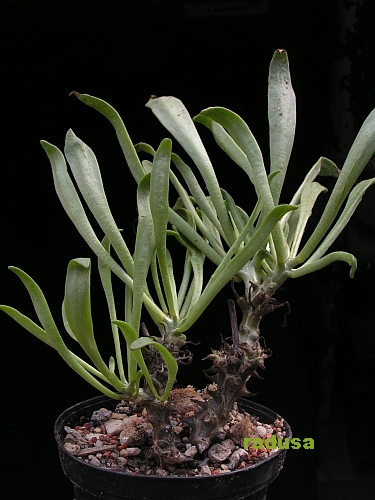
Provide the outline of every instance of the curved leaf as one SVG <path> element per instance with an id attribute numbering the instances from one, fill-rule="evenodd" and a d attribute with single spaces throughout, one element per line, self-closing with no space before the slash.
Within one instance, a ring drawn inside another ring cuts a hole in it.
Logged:
<path id="1" fill-rule="evenodd" d="M 132 277 L 134 268 L 133 259 L 125 242 L 114 220 L 108 204 L 103 185 L 100 170 L 95 156 L 92 150 L 75 135 L 71 129 L 66 133 L 65 154 L 78 187 L 84 199 L 99 225 L 108 238 L 119 257 L 127 273 Z"/>
<path id="2" fill-rule="evenodd" d="M 83 208 L 74 186 L 68 174 L 64 157 L 59 149 L 46 141 L 40 141 L 49 158 L 51 163 L 56 191 L 62 205 L 83 238 L 99 259 L 101 259 L 128 287 L 133 288 L 133 280 L 116 262 L 103 247 L 92 228 Z M 146 296 L 144 296 L 144 303 L 156 324 L 160 324 L 164 319 L 164 315 L 160 309 Z"/>
<path id="3" fill-rule="evenodd" d="M 103 360 L 99 352 L 95 341 L 91 313 L 90 286 L 91 263 L 89 259 L 80 258 L 71 260 L 68 266 L 65 287 L 64 306 L 65 316 L 71 330 L 80 345 L 98 369 L 117 390 L 121 391 L 123 387 L 123 383 L 111 371 Z"/>
<path id="4" fill-rule="evenodd" d="M 346 204 L 339 218 L 331 230 L 317 249 L 306 262 L 306 264 L 313 262 L 319 259 L 331 246 L 347 224 L 361 201 L 363 196 L 368 188 L 375 183 L 375 178 L 363 181 L 357 184 L 350 194 Z M 296 262 L 300 262 L 300 254 L 295 258 Z"/>
<path id="5" fill-rule="evenodd" d="M 353 278 L 355 272 L 357 267 L 357 261 L 355 257 L 351 254 L 341 251 L 336 251 L 338 252 L 333 252 L 317 260 L 307 263 L 296 269 L 292 269 L 289 273 L 291 278 L 296 278 L 319 270 L 323 268 L 336 261 L 342 261 L 347 262 L 350 266 L 350 277 Z"/>
<path id="6" fill-rule="evenodd" d="M 130 138 L 123 122 L 117 111 L 110 105 L 106 102 L 95 97 L 85 94 L 80 94 L 77 92 L 72 92 L 80 101 L 97 110 L 107 118 L 115 129 L 119 143 L 121 147 L 130 170 L 137 183 L 139 183 L 144 174 L 140 161 Z"/>
<path id="7" fill-rule="evenodd" d="M 225 151 L 230 158 L 241 168 L 243 169 L 248 176 L 251 182 L 254 183 L 254 177 L 252 169 L 247 157 L 245 154 L 228 133 L 221 125 L 207 116 L 199 114 L 193 118 L 193 121 L 204 125 L 211 130 L 215 140 L 221 149 Z"/>
<path id="8" fill-rule="evenodd" d="M 351 147 L 342 169 L 325 208 L 321 218 L 313 233 L 298 256 L 300 262 L 305 261 L 314 250 L 325 235 L 331 225 L 336 217 L 344 201 L 352 187 L 375 152 L 375 108 L 366 119 L 356 137 Z"/>
<path id="9" fill-rule="evenodd" d="M 137 340 L 138 334 L 131 325 L 126 322 L 118 320 L 114 322 L 120 329 L 123 334 L 127 344 L 129 348 L 129 351 L 136 361 L 139 366 L 146 381 L 151 391 L 155 398 L 160 400 L 160 397 L 156 390 L 147 367 L 144 360 L 142 353 L 140 349 L 132 350 L 130 348 L 133 342 Z M 135 391 L 138 388 L 135 384 L 135 379 L 133 383 Z M 137 381 L 139 377 L 137 374 Z M 135 393 L 134 396 L 138 396 Z"/>
<path id="10" fill-rule="evenodd" d="M 133 352 L 144 347 L 149 346 L 153 346 L 159 352 L 163 359 L 167 367 L 168 374 L 168 378 L 164 393 L 163 394 L 160 399 L 162 401 L 166 401 L 174 385 L 178 369 L 178 365 L 176 360 L 166 347 L 149 337 L 142 337 L 139 338 L 131 344 L 130 348 Z"/>
<path id="11" fill-rule="evenodd" d="M 301 195 L 301 201 L 299 209 L 299 216 L 297 225 L 294 234 L 289 233 L 289 237 L 292 241 L 291 246 L 290 253 L 293 258 L 296 255 L 305 230 L 307 222 L 311 215 L 312 209 L 320 193 L 327 192 L 326 188 L 317 182 L 313 182 L 306 186 Z"/>
<path id="12" fill-rule="evenodd" d="M 205 182 L 207 188 L 210 195 L 226 238 L 230 245 L 234 240 L 234 234 L 230 222 L 221 194 L 219 186 L 214 169 L 196 129 L 195 125 L 185 107 L 180 100 L 170 96 L 156 98 L 151 98 L 145 106 L 150 108 L 162 124 L 177 140 L 192 159 L 199 170 Z"/>

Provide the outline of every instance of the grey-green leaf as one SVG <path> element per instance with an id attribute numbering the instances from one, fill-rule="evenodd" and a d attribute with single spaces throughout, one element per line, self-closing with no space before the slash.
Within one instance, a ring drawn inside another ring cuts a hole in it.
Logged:
<path id="1" fill-rule="evenodd" d="M 133 275 L 133 259 L 121 234 L 115 222 L 108 204 L 103 185 L 100 170 L 95 156 L 92 150 L 75 135 L 71 129 L 66 133 L 65 154 L 78 187 L 90 210 L 98 223 L 108 238 L 119 257 L 127 273 L 131 276 Z"/>
<path id="2" fill-rule="evenodd" d="M 281 172 L 272 183 L 271 188 L 272 193 L 275 204 L 278 204 L 293 145 L 296 121 L 296 110 L 295 95 L 291 83 L 291 79 L 287 54 L 284 50 L 276 50 L 270 65 L 269 75 L 268 98 L 268 111 L 270 142 L 270 149 L 271 173 L 278 170 Z"/>

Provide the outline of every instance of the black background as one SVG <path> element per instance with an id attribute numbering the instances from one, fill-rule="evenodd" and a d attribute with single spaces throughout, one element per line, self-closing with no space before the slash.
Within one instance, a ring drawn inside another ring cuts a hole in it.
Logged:
<path id="1" fill-rule="evenodd" d="M 137 216 L 134 203 L 134 182 L 127 170 L 111 126 L 101 115 L 68 96 L 72 90 L 93 95 L 108 101 L 121 113 L 133 142 L 146 141 L 156 147 L 165 133 L 145 104 L 151 94 L 179 96 L 193 116 L 207 106 L 223 105 L 241 114 L 266 152 L 268 138 L 267 109 L 267 82 L 269 62 L 275 49 L 285 48 L 289 56 L 293 86 L 297 96 L 297 121 L 296 144 L 291 161 L 286 202 L 308 168 L 322 155 L 329 156 L 336 141 L 328 109 L 332 98 L 330 70 L 338 51 L 337 2 L 299 0 L 269 1 L 267 14 L 190 17 L 186 4 L 195 5 L 196 1 L 18 1 L 1 2 L 2 79 L 5 83 L 2 93 L 0 303 L 9 304 L 32 316 L 32 306 L 20 281 L 5 268 L 14 264 L 29 273 L 40 285 L 59 324 L 66 266 L 70 259 L 91 255 L 60 205 L 54 191 L 49 163 L 39 143 L 42 138 L 62 148 L 68 127 L 93 148 L 99 162 L 113 214 L 131 241 Z M 363 270 L 375 259 L 369 251 L 352 283 L 342 267 L 297 284 L 288 282 L 278 299 L 290 301 L 292 311 L 283 330 L 283 311 L 264 321 L 264 335 L 275 355 L 268 361 L 263 383 L 250 382 L 248 389 L 261 392 L 255 401 L 271 407 L 290 421 L 295 437 L 316 437 L 320 401 L 326 375 L 319 370 L 333 344 L 334 354 L 328 367 L 333 383 L 331 406 L 346 404 L 347 393 L 342 391 L 341 376 L 357 369 L 355 361 L 333 334 L 329 340 L 322 340 L 321 325 L 328 307 L 332 306 L 338 317 L 333 328 L 337 334 L 352 306 L 368 312 L 372 302 L 364 290 L 374 275 Z M 72 488 L 60 470 L 52 432 L 53 421 L 63 409 L 83 399 L 96 395 L 96 391 L 78 378 L 55 353 L 4 316 L 0 317 L 3 403 L 1 412 L 3 476 L 6 498 L 72 499 Z M 370 28 L 373 11 L 371 0 L 364 0 L 357 35 L 348 41 L 355 53 L 361 48 L 353 79 L 357 93 L 352 103 L 357 129 L 374 106 L 374 37 Z M 299 450 L 288 453 L 285 469 L 269 493 L 269 499 L 317 499 L 316 452 Z M 219 333 L 229 334 L 229 323 L 226 311 L 227 290 L 210 309 L 190 334 L 193 341 L 201 339 L 191 376 L 182 371 L 179 382 L 204 385 L 201 358 L 219 344 Z M 219 179 L 245 209 L 249 199 L 245 177 L 224 162 L 208 133 L 201 131 L 218 170 Z M 97 313 L 101 294 L 93 293 L 95 327 L 100 345 L 109 329 L 107 318 Z M 355 401 L 356 411 L 362 413 L 369 392 Z M 374 217 L 371 202 L 365 217 Z"/>

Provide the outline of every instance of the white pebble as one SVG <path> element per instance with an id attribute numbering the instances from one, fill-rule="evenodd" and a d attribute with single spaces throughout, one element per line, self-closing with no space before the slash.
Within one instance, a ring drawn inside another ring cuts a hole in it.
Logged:
<path id="1" fill-rule="evenodd" d="M 124 423 L 120 420 L 111 418 L 104 424 L 106 429 L 107 434 L 118 435 L 125 429 Z"/>
<path id="2" fill-rule="evenodd" d="M 256 427 L 256 429 L 258 436 L 263 437 L 267 434 L 267 431 L 265 427 L 259 425 L 259 426 Z"/>
<path id="3" fill-rule="evenodd" d="M 95 456 L 91 458 L 90 463 L 92 465 L 96 466 L 100 466 L 100 462 L 97 457 L 95 457 Z"/>
<path id="4" fill-rule="evenodd" d="M 211 475 L 211 470 L 209 466 L 207 465 L 205 465 L 201 467 L 200 472 L 203 475 Z"/>
<path id="5" fill-rule="evenodd" d="M 198 450 L 196 446 L 191 446 L 185 451 L 184 455 L 188 457 L 194 457 Z"/>
<path id="6" fill-rule="evenodd" d="M 141 449 L 136 447 L 128 447 L 130 448 L 122 449 L 120 452 L 120 456 L 124 457 L 135 456 L 139 455 L 141 453 Z"/>

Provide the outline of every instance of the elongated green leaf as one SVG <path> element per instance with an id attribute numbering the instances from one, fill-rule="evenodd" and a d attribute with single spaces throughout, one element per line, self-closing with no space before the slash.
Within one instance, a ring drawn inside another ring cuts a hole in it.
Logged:
<path id="1" fill-rule="evenodd" d="M 117 390 L 121 391 L 123 387 L 123 383 L 111 371 L 103 360 L 100 354 L 95 341 L 91 313 L 90 286 L 90 282 L 91 264 L 89 259 L 78 258 L 71 260 L 68 266 L 65 287 L 64 305 L 65 315 L 70 328 L 78 342 L 97 368 Z"/>
<path id="2" fill-rule="evenodd" d="M 143 298 L 147 288 L 147 277 L 150 266 L 155 250 L 155 238 L 150 205 L 150 180 L 151 174 L 146 174 L 139 184 L 137 194 L 138 218 L 134 258 L 135 269 L 134 270 L 134 283 L 133 298 L 132 319 L 131 324 L 135 331 L 139 331 Z"/>
<path id="3" fill-rule="evenodd" d="M 294 195 L 290 203 L 292 205 L 298 205 L 300 202 L 302 192 L 306 189 L 306 187 L 312 183 L 318 175 L 328 177 L 326 176 L 337 177 L 339 176 L 340 171 L 334 162 L 324 157 L 320 157 L 318 161 L 313 166 L 308 173 Z M 294 233 L 299 217 L 299 211 L 294 211 L 292 212 L 288 212 L 283 218 L 281 222 L 281 227 L 284 227 L 287 222 L 289 223 L 289 230 L 288 243 L 290 243 L 291 237 Z"/>
<path id="4" fill-rule="evenodd" d="M 174 164 L 179 171 L 183 177 L 188 187 L 191 194 L 200 208 L 218 231 L 224 236 L 223 230 L 217 217 L 215 211 L 209 202 L 203 190 L 200 186 L 194 174 L 189 166 L 181 160 L 181 158 L 174 153 L 172 153 L 171 158 Z"/>
<path id="5" fill-rule="evenodd" d="M 217 253 L 187 222 L 175 212 L 171 209 L 169 209 L 169 219 L 170 223 L 174 225 L 180 233 L 184 236 L 190 241 L 201 251 L 213 262 L 218 265 L 219 265 L 223 257 Z"/>
<path id="6" fill-rule="evenodd" d="M 323 268 L 336 261 L 343 261 L 348 263 L 350 267 L 350 277 L 353 277 L 357 267 L 357 261 L 355 257 L 351 254 L 341 251 L 336 251 L 338 252 L 333 252 L 317 260 L 313 261 L 307 262 L 300 267 L 296 269 L 292 269 L 289 273 L 291 278 L 296 278 L 319 270 Z"/>
<path id="7" fill-rule="evenodd" d="M 261 151 L 259 146 L 249 128 L 242 118 L 235 113 L 225 108 L 219 107 L 212 107 L 204 110 L 200 113 L 202 116 L 210 118 L 218 123 L 227 130 L 231 137 L 239 147 L 245 154 L 250 164 L 254 175 L 254 185 L 259 198 L 260 198 L 267 213 L 274 208 L 274 204 L 269 185 Z"/>
<path id="8" fill-rule="evenodd" d="M 217 107 L 213 107 L 202 111 L 201 114 L 210 118 L 222 125 L 246 155 L 253 171 L 255 189 L 262 206 L 262 211 L 261 220 L 275 207 L 262 155 L 260 148 L 246 123 L 239 115 L 225 108 Z M 283 265 L 287 257 L 286 252 L 286 241 L 280 225 L 276 225 L 273 234 L 273 239 L 277 256 L 278 264 Z"/>
<path id="9" fill-rule="evenodd" d="M 299 255 L 299 262 L 304 262 L 314 250 L 325 235 L 327 231 L 332 224 L 345 199 L 352 187 L 375 152 L 375 108 L 369 115 L 363 124 L 355 139 L 346 159 L 337 181 L 333 189 L 327 204 L 321 218 L 314 231 L 302 250 Z"/>
<path id="10" fill-rule="evenodd" d="M 233 199 L 227 191 L 223 190 L 222 189 L 223 195 L 228 207 L 228 211 L 229 211 L 233 219 L 235 226 L 237 230 L 239 234 L 243 229 L 245 225 L 245 224 L 236 204 L 235 203 Z"/>
<path id="11" fill-rule="evenodd" d="M 248 176 L 251 182 L 254 183 L 254 177 L 252 169 L 247 157 L 232 138 L 221 125 L 203 114 L 199 114 L 193 118 L 193 121 L 203 124 L 210 129 L 217 143 L 221 149 L 223 149 L 234 162 L 243 169 Z"/>
<path id="12" fill-rule="evenodd" d="M 171 144 L 170 139 L 164 139 L 161 143 L 156 153 L 151 174 L 150 191 L 150 206 L 154 228 L 156 251 L 167 303 L 170 314 L 174 319 L 178 319 L 178 311 L 176 287 L 168 262 L 166 243 L 166 235 L 168 220 L 169 198 L 169 183 Z"/>
<path id="13" fill-rule="evenodd" d="M 111 356 L 109 362 L 108 366 L 110 371 L 113 373 L 115 372 L 115 361 L 113 357 L 114 356 Z"/>
<path id="14" fill-rule="evenodd" d="M 320 157 L 319 159 L 313 166 L 305 177 L 303 181 L 294 195 L 292 199 L 290 204 L 297 205 L 300 201 L 301 195 L 304 190 L 307 186 L 313 182 L 318 175 L 327 177 L 325 176 L 339 177 L 340 171 L 335 163 L 328 159 L 324 157 Z M 289 213 L 292 217 L 295 212 L 294 212 Z M 287 213 L 284 219 L 288 217 Z"/>
<path id="15" fill-rule="evenodd" d="M 48 305 L 40 288 L 30 276 L 18 268 L 14 267 L 8 268 L 13 271 L 22 281 L 29 293 L 38 317 L 44 329 L 42 329 L 31 320 L 17 311 L 7 306 L 0 306 L 0 309 L 8 314 L 27 330 L 38 338 L 54 348 L 69 366 L 79 375 L 85 380 L 104 394 L 115 399 L 122 399 L 125 395 L 125 387 L 121 386 L 121 395 L 110 390 L 93 377 L 77 360 L 75 355 L 68 350 L 58 331 L 49 309 Z"/>
<path id="16" fill-rule="evenodd" d="M 214 249 L 216 251 L 220 254 L 224 254 L 224 251 L 221 245 L 212 232 L 206 226 L 203 221 L 199 216 L 194 206 L 191 198 L 188 194 L 185 189 L 181 184 L 174 173 L 170 170 L 170 179 L 172 184 L 180 196 L 173 208 L 176 212 L 176 208 L 180 205 L 182 205 L 186 211 L 191 217 L 193 219 L 194 223 L 202 234 L 208 241 Z M 181 210 L 177 211 L 181 214 Z"/>
<path id="17" fill-rule="evenodd" d="M 117 320 L 115 323 L 120 329 L 123 334 L 132 356 L 134 356 L 135 359 L 142 372 L 142 374 L 150 388 L 151 391 L 155 398 L 160 400 L 160 397 L 156 390 L 140 349 L 131 350 L 130 347 L 134 341 L 136 341 L 138 337 L 137 333 L 131 325 L 126 322 Z M 134 389 L 137 389 L 134 379 Z"/>
<path id="18" fill-rule="evenodd" d="M 164 393 L 161 397 L 161 401 L 166 401 L 174 385 L 178 369 L 178 365 L 177 362 L 173 356 L 168 350 L 168 349 L 158 342 L 149 337 L 141 337 L 132 343 L 130 347 L 132 351 L 140 349 L 147 346 L 153 346 L 159 352 L 163 359 L 167 367 L 168 374 L 168 378 Z"/>
<path id="19" fill-rule="evenodd" d="M 178 293 L 178 306 L 180 313 L 180 318 L 182 317 L 181 314 L 181 308 L 185 299 L 188 289 L 192 273 L 192 268 L 191 261 L 189 255 L 189 251 L 187 250 L 185 255 L 185 259 L 183 275 Z"/>
<path id="20" fill-rule="evenodd" d="M 152 278 L 155 290 L 156 291 L 160 306 L 162 310 L 165 314 L 167 317 L 168 313 L 168 308 L 166 304 L 160 281 L 158 267 L 156 252 L 155 252 L 152 259 L 151 264 L 151 268 Z"/>
<path id="21" fill-rule="evenodd" d="M 296 207 L 288 205 L 280 205 L 272 210 L 265 218 L 260 226 L 254 233 L 251 239 L 239 253 L 230 259 L 234 252 L 232 246 L 225 257 L 212 275 L 201 296 L 199 301 L 191 309 L 187 315 L 185 320 L 178 329 L 179 332 L 184 332 L 193 324 L 223 287 L 240 272 L 242 268 L 246 265 L 259 249 L 264 248 L 273 229 L 280 219 L 287 211 L 296 209 Z M 238 246 L 238 240 L 245 236 L 241 234 L 233 246 Z"/>
<path id="22" fill-rule="evenodd" d="M 296 255 L 306 227 L 307 222 L 311 215 L 312 209 L 320 193 L 327 192 L 326 188 L 320 184 L 316 182 L 312 182 L 311 184 L 307 185 L 302 193 L 301 197 L 301 201 L 299 209 L 299 217 L 295 233 L 293 236 L 290 254 L 293 258 Z M 291 233 L 289 236 L 292 237 Z"/>
<path id="23" fill-rule="evenodd" d="M 363 196 L 368 188 L 375 183 L 375 178 L 363 181 L 357 184 L 350 194 L 346 204 L 339 218 L 331 230 L 317 249 L 306 262 L 306 264 L 316 261 L 321 258 L 324 254 L 331 246 L 340 234 L 347 224 L 361 201 Z M 300 261 L 299 256 L 297 256 L 296 261 Z"/>
<path id="24" fill-rule="evenodd" d="M 30 276 L 20 269 L 16 267 L 10 266 L 9 269 L 17 275 L 26 288 L 31 298 L 36 314 L 48 337 L 45 341 L 42 337 L 41 339 L 49 345 L 57 349 L 59 344 L 63 344 L 63 341 L 57 328 L 44 295 L 42 291 L 35 281 Z M 34 335 L 39 332 L 37 329 L 35 331 Z M 33 326 L 30 323 L 29 326 Z"/>
<path id="25" fill-rule="evenodd" d="M 51 144 L 45 141 L 40 141 L 49 158 L 51 163 L 54 179 L 56 192 L 66 212 L 83 238 L 99 259 L 101 259 L 128 287 L 133 288 L 133 280 L 116 262 L 103 247 L 99 240 L 96 236 L 90 224 L 71 180 L 67 172 L 65 160 L 60 150 Z M 160 309 L 146 296 L 144 296 L 144 303 L 156 324 L 160 324 L 164 320 L 164 315 Z"/>
<path id="26" fill-rule="evenodd" d="M 91 314 L 90 291 L 90 281 L 91 263 L 89 258 L 80 258 L 69 261 L 66 278 L 64 304 L 65 316 L 70 328 L 78 341 L 87 354 L 90 356 L 90 352 L 93 346 L 96 347 L 93 330 Z"/>
<path id="27" fill-rule="evenodd" d="M 295 95 L 291 83 L 291 79 L 287 54 L 284 50 L 277 50 L 274 54 L 270 65 L 269 74 L 268 97 L 268 115 L 270 135 L 270 150 L 271 172 L 279 170 L 280 173 L 271 185 L 271 190 L 273 197 L 274 203 L 278 204 L 293 145 L 296 121 L 296 110 Z"/>
<path id="28" fill-rule="evenodd" d="M 80 101 L 95 109 L 105 116 L 111 123 L 115 129 L 119 142 L 130 170 L 137 183 L 139 183 L 145 173 L 140 162 L 137 154 L 130 138 L 123 122 L 116 110 L 106 102 L 95 97 L 85 94 L 80 94 L 76 92 L 72 92 Z"/>
<path id="29" fill-rule="evenodd" d="M 0 305 L 0 310 L 4 311 L 7 314 L 24 328 L 49 346 L 53 347 L 53 342 L 51 342 L 46 332 L 39 326 L 29 318 L 21 313 L 17 310 L 9 306 L 4 305 Z"/>
<path id="30" fill-rule="evenodd" d="M 144 152 L 150 154 L 151 156 L 155 156 L 156 151 L 154 150 L 152 146 L 148 144 L 143 142 L 140 142 L 134 145 L 136 151 L 139 152 Z"/>
<path id="31" fill-rule="evenodd" d="M 65 150 L 65 154 L 78 187 L 87 205 L 105 234 L 108 238 L 119 257 L 127 273 L 132 277 L 134 268 L 133 259 L 125 242 L 114 220 L 108 204 L 103 185 L 100 170 L 95 156 L 92 150 L 75 135 L 71 129 L 66 134 Z"/>
<path id="32" fill-rule="evenodd" d="M 107 303 L 110 319 L 116 355 L 116 359 L 120 378 L 124 385 L 127 384 L 125 376 L 119 334 L 117 326 L 111 322 L 117 319 L 116 308 L 112 286 L 112 277 L 110 269 L 102 260 L 98 259 L 98 268 L 101 281 Z M 110 242 L 106 236 L 101 242 L 104 249 L 110 254 Z"/>
<path id="33" fill-rule="evenodd" d="M 173 97 L 162 97 L 158 98 L 151 98 L 145 106 L 150 108 L 162 124 L 177 140 L 193 160 L 200 172 L 203 178 L 216 210 L 218 218 L 223 229 L 225 235 L 230 245 L 234 240 L 234 235 L 221 193 L 215 172 L 193 122 L 185 107 L 181 101 Z"/>
<path id="34" fill-rule="evenodd" d="M 66 315 L 65 306 L 65 301 L 63 301 L 62 306 L 62 316 L 63 322 L 65 329 L 72 339 L 74 339 L 77 343 L 78 341 L 76 337 L 71 329 Z"/>
<path id="35" fill-rule="evenodd" d="M 192 294 L 189 306 L 189 310 L 198 301 L 202 292 L 203 284 L 203 271 L 204 255 L 200 252 L 194 247 L 190 251 L 190 258 L 193 270 L 193 280 L 191 284 L 192 290 Z"/>

